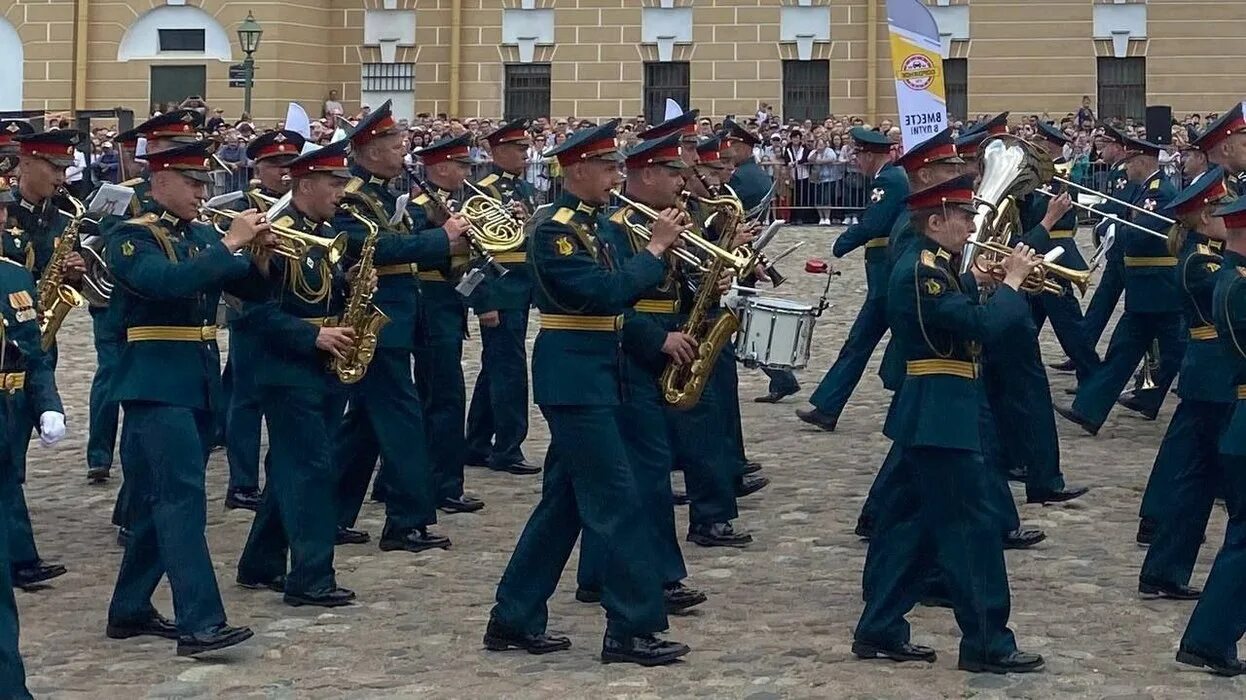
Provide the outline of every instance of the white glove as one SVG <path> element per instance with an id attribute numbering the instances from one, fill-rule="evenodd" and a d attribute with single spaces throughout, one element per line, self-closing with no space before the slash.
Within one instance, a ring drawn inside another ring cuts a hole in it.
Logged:
<path id="1" fill-rule="evenodd" d="M 40 439 L 44 446 L 51 446 L 63 439 L 66 433 L 65 417 L 62 413 L 51 411 L 46 411 L 40 415 Z"/>

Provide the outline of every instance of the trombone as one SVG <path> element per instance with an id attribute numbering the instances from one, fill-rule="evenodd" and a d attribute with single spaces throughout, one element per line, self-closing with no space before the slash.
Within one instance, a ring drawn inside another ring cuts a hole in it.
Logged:
<path id="1" fill-rule="evenodd" d="M 1022 290 L 1031 293 L 1049 293 L 1060 295 L 1064 293 L 1064 288 L 1052 277 L 1070 282 L 1078 291 L 1079 295 L 1085 295 L 1093 270 L 1081 271 L 1058 265 L 1054 262 L 1064 252 L 1062 247 L 1056 247 L 1043 256 L 1043 261 L 1030 274 L 1022 284 Z M 1002 260 L 1012 254 L 1015 250 L 994 240 L 984 241 L 971 241 L 967 244 L 991 254 L 987 259 L 980 255 L 975 258 L 974 267 L 983 273 L 997 275 L 997 267 Z"/>
<path id="2" fill-rule="evenodd" d="M 273 249 L 274 253 L 298 262 L 304 261 L 312 252 L 323 251 L 329 263 L 333 264 L 339 261 L 346 251 L 348 239 L 345 233 L 341 233 L 332 238 L 320 237 L 269 221 L 270 230 L 276 235 L 277 244 Z M 200 208 L 201 215 L 213 226 L 220 235 L 224 236 L 228 229 L 228 223 L 240 216 L 242 212 L 226 209 L 222 205 L 236 200 L 243 195 L 239 192 L 216 197 L 203 204 Z M 260 246 L 255 243 L 246 248 L 253 253 L 258 253 Z"/>
<path id="3" fill-rule="evenodd" d="M 1103 212 L 1089 205 L 1071 199 L 1070 203 L 1076 208 L 1095 214 L 1106 220 L 1121 224 L 1159 238 L 1167 240 L 1167 235 L 1109 213 Z M 1081 186 L 1073 185 L 1080 190 L 1106 199 L 1114 203 L 1118 203 L 1158 219 L 1171 226 L 1177 224 L 1175 220 L 1145 209 Z M 1053 199 L 1060 195 L 1046 188 L 1038 188 L 1034 192 Z M 1066 183 L 1070 182 L 1056 176 L 1053 181 Z"/>
<path id="4" fill-rule="evenodd" d="M 723 248 L 685 228 L 679 235 L 680 240 L 690 246 L 699 249 L 708 256 L 718 258 L 726 265 L 739 273 L 747 273 L 756 265 L 756 255 L 737 250 L 731 251 Z M 611 193 L 625 204 L 631 207 L 652 221 L 656 221 L 661 216 L 659 212 L 648 206 L 637 202 L 625 196 L 617 189 Z M 696 254 L 683 248 L 672 247 L 668 250 L 676 257 L 698 271 L 706 272 L 707 268 Z M 645 241 L 651 240 L 651 233 L 647 227 L 639 224 L 628 223 L 630 231 Z"/>

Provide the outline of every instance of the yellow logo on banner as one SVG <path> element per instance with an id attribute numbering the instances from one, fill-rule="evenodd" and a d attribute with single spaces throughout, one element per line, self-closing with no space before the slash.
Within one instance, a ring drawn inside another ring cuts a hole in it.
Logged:
<path id="1" fill-rule="evenodd" d="M 945 102 L 945 92 L 942 74 L 942 57 L 936 53 L 919 46 L 892 31 L 890 41 L 895 79 L 913 90 L 927 92 L 936 98 L 941 102 Z"/>

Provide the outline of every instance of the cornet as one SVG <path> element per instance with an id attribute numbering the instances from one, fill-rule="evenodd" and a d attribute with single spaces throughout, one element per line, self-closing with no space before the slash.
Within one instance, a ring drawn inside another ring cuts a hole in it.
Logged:
<path id="1" fill-rule="evenodd" d="M 1054 262 L 1063 252 L 1063 248 L 1057 247 L 1045 255 L 1042 261 L 1030 274 L 1022 284 L 1022 290 L 1032 294 L 1041 293 L 1064 294 L 1064 287 L 1055 278 L 1070 282 L 1078 291 L 1079 295 L 1084 295 L 1088 286 L 1092 271 L 1080 271 L 1059 265 Z M 986 255 L 979 254 L 972 265 L 981 272 L 999 277 L 999 267 L 1003 260 L 1013 253 L 1013 249 L 995 241 L 976 242 L 970 240 L 969 245 L 983 251 Z"/>
<path id="2" fill-rule="evenodd" d="M 348 238 L 345 233 L 339 234 L 332 238 L 321 237 L 269 222 L 270 229 L 276 237 L 277 243 L 273 252 L 284 257 L 300 262 L 313 253 L 322 252 L 331 264 L 339 261 L 346 251 Z M 221 208 L 221 204 L 236 200 L 236 195 L 223 195 L 207 201 L 200 209 L 201 214 L 223 237 L 228 231 L 230 222 L 240 216 L 242 212 Z M 259 252 L 259 245 L 253 244 L 247 248 L 254 253 Z"/>
<path id="3" fill-rule="evenodd" d="M 741 251 L 730 251 L 686 229 L 680 233 L 679 237 L 685 244 L 699 249 L 708 256 L 720 259 L 738 274 L 746 274 L 756 266 L 756 254 L 747 254 Z M 669 251 L 676 257 L 696 270 L 705 272 L 708 268 L 696 254 L 688 250 L 672 246 Z M 628 198 L 616 189 L 612 194 L 625 204 L 630 206 L 651 221 L 656 221 L 661 214 L 652 208 Z M 645 241 L 651 240 L 651 233 L 645 225 L 628 223 L 630 231 Z"/>

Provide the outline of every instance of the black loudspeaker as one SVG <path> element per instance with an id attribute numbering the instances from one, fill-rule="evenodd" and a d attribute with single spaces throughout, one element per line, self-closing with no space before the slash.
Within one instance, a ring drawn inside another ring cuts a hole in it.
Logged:
<path id="1" fill-rule="evenodd" d="M 1172 145 L 1172 110 L 1170 106 L 1148 106 L 1146 110 L 1145 121 L 1146 137 L 1148 141 L 1160 145 Z"/>

